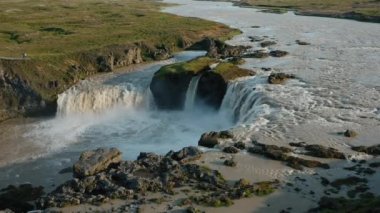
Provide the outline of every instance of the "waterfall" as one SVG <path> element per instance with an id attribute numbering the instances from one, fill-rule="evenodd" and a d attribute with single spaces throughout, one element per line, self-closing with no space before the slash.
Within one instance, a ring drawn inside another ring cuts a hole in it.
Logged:
<path id="1" fill-rule="evenodd" d="M 254 77 L 254 79 L 230 82 L 228 85 L 227 91 L 225 95 L 219 112 L 231 117 L 231 119 L 240 124 L 253 122 L 263 115 L 268 113 L 269 106 L 263 101 L 265 97 L 262 91 L 262 88 L 260 84 L 262 81 L 262 79 L 258 77 Z"/>
<path id="2" fill-rule="evenodd" d="M 196 97 L 198 85 L 201 75 L 198 75 L 192 78 L 187 90 L 185 102 L 185 110 L 191 110 L 193 109 Z"/>
<path id="3" fill-rule="evenodd" d="M 92 112 L 100 112 L 118 106 L 126 108 L 134 108 L 142 106 L 143 107 L 150 105 L 151 103 L 149 95 L 146 91 L 142 91 L 138 88 L 131 84 L 119 85 L 106 85 L 92 84 L 88 82 L 82 82 L 81 84 L 73 87 L 58 96 L 58 100 L 57 101 L 58 107 L 57 111 L 58 115 L 63 115 L 79 113 Z"/>

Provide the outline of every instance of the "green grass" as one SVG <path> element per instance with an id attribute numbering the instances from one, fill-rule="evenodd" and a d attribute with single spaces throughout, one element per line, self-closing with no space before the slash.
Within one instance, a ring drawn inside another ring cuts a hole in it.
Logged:
<path id="1" fill-rule="evenodd" d="M 112 47 L 119 45 L 126 45 L 142 43 L 152 47 L 163 45 L 170 48 L 174 51 L 180 50 L 178 44 L 181 39 L 196 41 L 204 37 L 210 37 L 226 39 L 240 32 L 224 25 L 195 18 L 187 18 L 163 13 L 159 11 L 164 5 L 158 1 L 148 0 L 64 0 L 47 1 L 43 0 L 1 0 L 0 5 L 0 57 L 12 57 L 19 58 L 25 52 L 32 59 L 27 61 L 4 62 L 0 65 L 14 72 L 24 80 L 38 93 L 46 100 L 54 100 L 58 94 L 77 81 L 93 74 L 94 68 L 92 64 L 97 55 L 112 52 Z M 83 72 L 69 72 L 71 65 L 83 65 Z M 45 85 L 50 81 L 59 81 L 59 88 L 49 89 Z"/>
<path id="2" fill-rule="evenodd" d="M 328 15 L 339 14 L 350 12 L 356 12 L 363 15 L 374 16 L 380 16 L 380 0 L 243 0 L 243 2 L 247 3 L 254 6 L 269 7 L 273 7 L 294 9 L 303 12 L 315 12 Z"/>
<path id="3" fill-rule="evenodd" d="M 253 72 L 239 67 L 235 65 L 232 63 L 226 62 L 225 62 L 218 64 L 218 65 L 214 70 L 214 72 L 219 73 L 225 80 L 226 81 L 235 79 L 241 77 L 250 76 Z"/>
<path id="4" fill-rule="evenodd" d="M 154 74 L 157 76 L 164 76 L 168 74 L 178 73 L 179 74 L 185 72 L 190 72 L 193 74 L 197 74 L 197 73 L 209 68 L 209 66 L 215 63 L 217 63 L 217 61 L 218 60 L 207 57 L 199 57 L 199 58 L 192 60 L 188 62 L 182 62 L 169 65 L 162 67 L 159 71 Z"/>

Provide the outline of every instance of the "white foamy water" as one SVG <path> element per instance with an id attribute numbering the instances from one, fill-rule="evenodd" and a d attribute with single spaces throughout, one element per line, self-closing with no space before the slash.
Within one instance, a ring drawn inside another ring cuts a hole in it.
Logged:
<path id="1" fill-rule="evenodd" d="M 305 141 L 309 143 L 318 143 L 340 148 L 350 153 L 347 145 L 364 144 L 369 145 L 378 143 L 380 124 L 379 114 L 380 94 L 380 25 L 349 20 L 304 16 L 297 16 L 291 13 L 279 14 L 261 13 L 254 9 L 234 7 L 231 3 L 183 0 L 165 0 L 165 2 L 180 4 L 166 9 L 163 11 L 183 16 L 195 17 L 219 22 L 241 30 L 242 34 L 233 38 L 229 43 L 236 45 L 251 45 L 253 50 L 262 49 L 258 42 L 251 42 L 248 36 L 255 36 L 262 37 L 266 40 L 274 40 L 277 44 L 263 49 L 268 50 L 287 50 L 291 55 L 281 58 L 249 59 L 242 67 L 254 69 L 258 72 L 256 77 L 230 84 L 222 108 L 230 114 L 237 122 L 234 131 L 244 140 L 257 139 L 263 142 L 278 144 L 299 141 Z M 265 80 L 269 73 L 261 71 L 260 67 L 269 67 L 282 72 L 295 74 L 298 79 L 289 81 L 284 85 L 268 85 Z M 336 134 L 350 127 L 360 132 L 358 137 L 354 139 L 348 139 Z M 296 40 L 307 41 L 312 45 L 302 46 L 297 44 Z M 261 26 L 253 29 L 252 26 Z"/>
<path id="2" fill-rule="evenodd" d="M 193 110 L 196 98 L 197 91 L 199 80 L 201 76 L 202 75 L 198 75 L 198 76 L 193 77 L 188 87 L 187 94 L 186 92 L 185 106 L 185 110 Z"/>

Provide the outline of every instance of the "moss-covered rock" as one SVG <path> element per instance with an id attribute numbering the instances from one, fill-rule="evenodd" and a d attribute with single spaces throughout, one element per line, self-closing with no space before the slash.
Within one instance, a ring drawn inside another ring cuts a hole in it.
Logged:
<path id="1" fill-rule="evenodd" d="M 200 57 L 190 61 L 178 63 L 165 66 L 155 73 L 150 86 L 153 95 L 157 106 L 161 109 L 179 110 L 183 108 L 185 103 L 186 95 L 189 85 L 193 77 L 200 76 L 199 79 L 196 96 L 197 101 L 218 110 L 220 106 L 227 89 L 228 82 L 237 78 L 256 74 L 252 71 L 240 68 L 234 64 L 229 62 L 221 62 L 215 58 L 205 57 Z M 211 68 L 212 64 L 217 64 L 215 67 Z"/>

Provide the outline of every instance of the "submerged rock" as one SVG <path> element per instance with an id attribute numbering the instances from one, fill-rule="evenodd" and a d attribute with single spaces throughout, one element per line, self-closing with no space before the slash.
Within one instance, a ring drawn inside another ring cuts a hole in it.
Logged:
<path id="1" fill-rule="evenodd" d="M 273 50 L 275 51 L 271 51 L 269 54 L 270 56 L 275 57 L 283 57 L 289 54 L 287 51 L 277 50 Z"/>
<path id="2" fill-rule="evenodd" d="M 235 154 L 239 152 L 240 150 L 237 148 L 233 146 L 228 146 L 227 148 L 226 146 L 223 150 L 223 152 L 228 153 Z"/>
<path id="3" fill-rule="evenodd" d="M 280 73 L 273 73 L 269 75 L 268 79 L 268 83 L 273 84 L 281 84 L 285 83 L 288 79 L 294 79 L 295 77 L 296 76 L 292 74 Z"/>
<path id="4" fill-rule="evenodd" d="M 265 41 L 263 42 L 262 43 L 261 41 L 260 46 L 264 48 L 264 47 L 268 47 L 276 44 L 276 42 L 272 41 Z"/>
<path id="5" fill-rule="evenodd" d="M 203 134 L 198 142 L 198 145 L 210 148 L 212 148 L 219 144 L 220 144 L 221 141 L 227 139 L 232 139 L 233 137 L 232 133 L 228 131 L 215 132 L 211 131 L 213 132 L 208 132 Z"/>
<path id="6" fill-rule="evenodd" d="M 78 161 L 74 164 L 73 168 L 74 176 L 77 177 L 82 177 L 94 175 L 105 170 L 109 168 L 110 165 L 120 163 L 121 159 L 121 153 L 118 149 L 114 148 L 99 148 L 99 149 L 83 152 L 80 157 Z"/>
<path id="7" fill-rule="evenodd" d="M 329 147 L 325 147 L 321 145 L 306 145 L 305 148 L 306 152 L 307 151 L 306 155 L 315 156 L 313 157 L 328 158 L 345 159 L 345 157 L 344 153 L 340 152 L 336 149 Z"/>
<path id="8" fill-rule="evenodd" d="M 379 145 L 367 146 L 369 147 L 364 146 L 360 146 L 352 147 L 352 150 L 359 152 L 363 152 L 370 155 L 376 155 L 374 156 L 380 155 L 380 143 Z"/>
<path id="9" fill-rule="evenodd" d="M 243 55 L 243 58 L 266 58 L 270 56 L 271 55 L 267 52 L 262 50 L 257 50 L 251 53 L 248 53 Z"/>
<path id="10" fill-rule="evenodd" d="M 310 45 L 310 43 L 308 42 L 302 41 L 300 40 L 296 40 L 296 43 L 299 45 Z"/>
<path id="11" fill-rule="evenodd" d="M 34 187 L 30 184 L 23 184 L 18 186 L 10 185 L 7 187 L 0 190 L 0 210 L 9 209 L 12 211 L 17 212 L 26 212 L 30 211 L 34 209 L 34 207 L 31 203 L 31 201 L 34 201 L 44 194 L 43 188 L 42 186 Z"/>
<path id="12" fill-rule="evenodd" d="M 250 153 L 262 155 L 268 158 L 279 161 L 286 162 L 288 166 L 289 166 L 296 169 L 301 170 L 303 169 L 302 165 L 303 166 L 311 168 L 319 167 L 321 168 L 328 169 L 330 165 L 313 160 L 308 160 L 292 156 L 290 154 L 293 150 L 289 148 L 285 147 L 281 147 L 274 145 L 269 145 L 261 144 L 257 142 L 254 142 L 255 147 L 250 147 L 248 150 Z"/>
<path id="13" fill-rule="evenodd" d="M 233 160 L 235 159 L 228 159 L 226 160 L 222 163 L 226 166 L 232 167 L 236 167 L 237 165 L 236 161 Z"/>

